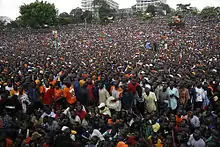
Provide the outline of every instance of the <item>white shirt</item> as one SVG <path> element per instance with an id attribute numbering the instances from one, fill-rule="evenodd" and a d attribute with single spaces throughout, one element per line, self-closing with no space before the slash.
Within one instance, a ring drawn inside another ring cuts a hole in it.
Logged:
<path id="1" fill-rule="evenodd" d="M 196 94 L 196 102 L 202 102 L 205 98 L 206 95 L 204 89 L 202 88 L 197 88 L 196 86 L 195 90 Z"/>

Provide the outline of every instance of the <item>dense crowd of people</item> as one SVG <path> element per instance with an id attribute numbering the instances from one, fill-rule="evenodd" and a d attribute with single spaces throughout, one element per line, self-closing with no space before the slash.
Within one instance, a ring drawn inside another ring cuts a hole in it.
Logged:
<path id="1" fill-rule="evenodd" d="M 78 25 L 57 27 L 57 37 L 55 43 L 51 28 L 36 30 L 29 29 L 0 32 L 0 137 L 0 147 L 111 147 L 215 147 L 220 146 L 220 65 L 220 31 L 216 29 L 217 21 L 204 21 L 197 16 L 187 16 L 185 27 L 181 28 L 168 27 L 168 17 L 160 17 L 141 23 L 134 19 L 116 21 L 106 25 L 93 24 L 83 27 Z"/>

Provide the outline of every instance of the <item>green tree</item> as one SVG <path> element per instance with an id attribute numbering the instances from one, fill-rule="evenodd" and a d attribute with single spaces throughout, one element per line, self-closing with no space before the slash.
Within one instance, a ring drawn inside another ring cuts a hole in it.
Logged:
<path id="1" fill-rule="evenodd" d="M 87 23 L 91 23 L 93 19 L 92 12 L 87 10 L 84 12 L 83 12 L 82 16 L 82 20 L 86 21 Z"/>
<path id="2" fill-rule="evenodd" d="M 5 24 L 6 22 L 2 20 L 0 20 L 0 31 L 1 31 L 7 26 Z"/>
<path id="3" fill-rule="evenodd" d="M 18 28 L 19 26 L 18 22 L 16 20 L 14 21 L 10 21 L 12 22 L 8 23 L 6 27 L 9 28 Z"/>
<path id="4" fill-rule="evenodd" d="M 203 18 L 208 19 L 217 17 L 220 13 L 219 13 L 218 9 L 217 9 L 214 7 L 207 7 L 203 9 L 200 14 L 202 17 Z"/>
<path id="5" fill-rule="evenodd" d="M 154 17 L 156 13 L 156 7 L 153 5 L 149 5 L 146 10 L 145 12 L 147 13 L 151 13 Z"/>
<path id="6" fill-rule="evenodd" d="M 73 19 L 72 15 L 70 15 L 66 12 L 64 12 L 60 14 L 58 18 L 58 23 L 61 25 L 65 25 L 73 23 Z"/>
<path id="7" fill-rule="evenodd" d="M 93 8 L 95 11 L 94 10 L 95 16 L 98 21 L 101 20 L 101 22 L 105 22 L 108 18 L 108 17 L 113 16 L 114 16 L 115 12 L 116 12 L 115 10 L 110 8 L 110 7 L 105 0 L 94 0 L 93 3 Z"/>
<path id="8" fill-rule="evenodd" d="M 80 8 L 78 7 L 76 8 L 72 10 L 71 9 L 70 15 L 72 15 L 76 23 L 80 23 L 84 21 L 82 20 L 83 10 Z"/>
<path id="9" fill-rule="evenodd" d="M 186 12 L 188 11 L 191 4 L 177 4 L 177 11 L 181 11 Z"/>
<path id="10" fill-rule="evenodd" d="M 21 25 L 25 26 L 36 27 L 41 27 L 45 25 L 49 25 L 50 26 L 55 24 L 57 19 L 57 10 L 54 4 L 49 3 L 41 1 L 42 2 L 36 1 L 34 2 L 29 4 L 25 4 L 21 6 L 20 7 L 20 15 L 19 17 Z"/>
<path id="11" fill-rule="evenodd" d="M 166 11 L 166 13 L 171 13 L 171 9 L 169 5 L 167 4 L 162 3 L 158 6 L 162 7 L 162 10 Z"/>

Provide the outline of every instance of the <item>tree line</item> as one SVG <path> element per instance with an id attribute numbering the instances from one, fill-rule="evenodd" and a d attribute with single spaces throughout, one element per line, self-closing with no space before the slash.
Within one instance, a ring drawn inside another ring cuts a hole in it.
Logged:
<path id="1" fill-rule="evenodd" d="M 92 3 L 93 11 L 87 11 L 89 10 L 84 11 L 80 8 L 76 8 L 72 10 L 69 13 L 65 12 L 58 14 L 58 11 L 54 4 L 42 1 L 36 1 L 29 4 L 25 4 L 21 5 L 19 10 L 20 16 L 14 21 L 12 21 L 5 26 L 4 22 L 0 21 L 0 29 L 7 27 L 11 28 L 24 27 L 39 28 L 51 26 L 62 25 L 81 23 L 105 23 L 109 21 L 109 18 L 114 18 L 118 15 L 116 10 L 111 8 L 105 0 L 94 0 Z M 177 10 L 172 9 L 169 5 L 162 3 L 156 6 L 150 4 L 145 11 L 138 10 L 134 5 L 132 8 L 133 12 L 132 17 L 135 17 L 141 20 L 147 20 L 155 16 L 162 15 L 168 15 L 166 14 L 175 15 L 185 15 L 189 14 L 198 15 L 205 19 L 210 19 L 214 18 L 219 17 L 220 13 L 220 7 L 208 7 L 204 8 L 200 13 L 196 8 L 190 7 L 190 4 L 177 4 Z"/>

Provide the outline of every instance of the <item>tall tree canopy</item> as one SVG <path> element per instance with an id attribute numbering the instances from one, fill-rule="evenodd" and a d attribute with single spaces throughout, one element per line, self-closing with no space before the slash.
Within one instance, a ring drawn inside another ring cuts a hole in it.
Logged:
<path id="1" fill-rule="evenodd" d="M 57 11 L 54 4 L 49 3 L 41 1 L 42 2 L 36 1 L 34 2 L 29 4 L 25 4 L 21 6 L 20 7 L 20 14 L 19 18 L 21 23 L 22 23 L 21 25 L 25 26 L 36 27 L 40 27 L 46 25 L 53 25 L 56 23 L 57 17 Z"/>
<path id="2" fill-rule="evenodd" d="M 206 19 L 209 18 L 214 18 L 218 16 L 219 14 L 220 16 L 220 12 L 219 7 L 205 7 L 201 12 L 201 16 Z"/>
<path id="3" fill-rule="evenodd" d="M 76 23 L 81 23 L 82 21 L 83 10 L 80 8 L 78 7 L 76 8 L 72 10 L 71 9 L 70 15 L 72 15 Z"/>
<path id="4" fill-rule="evenodd" d="M 149 5 L 146 10 L 147 13 L 151 13 L 154 17 L 156 13 L 156 7 L 153 5 Z"/>

